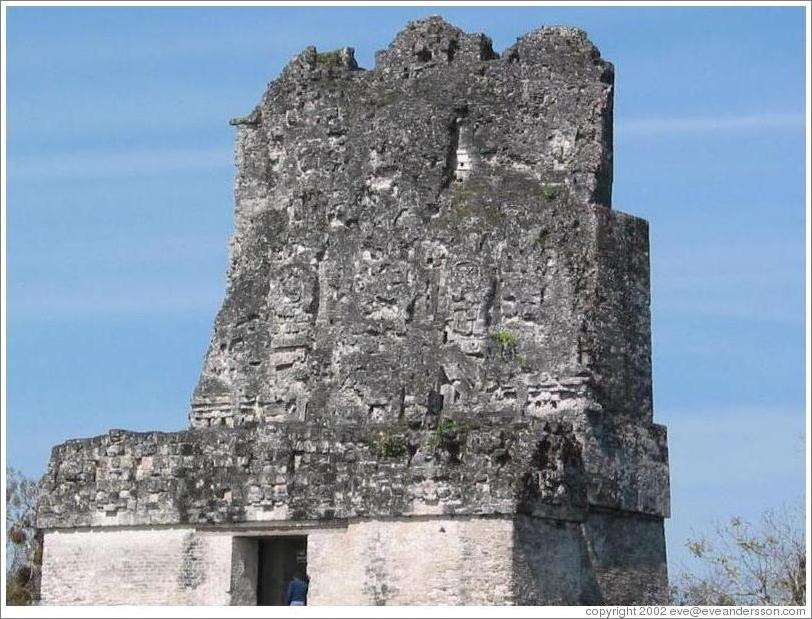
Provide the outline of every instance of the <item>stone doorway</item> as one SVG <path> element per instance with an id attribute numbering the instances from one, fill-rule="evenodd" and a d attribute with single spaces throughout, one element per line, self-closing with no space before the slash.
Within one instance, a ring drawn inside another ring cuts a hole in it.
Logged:
<path id="1" fill-rule="evenodd" d="M 272 606 L 287 604 L 287 587 L 298 569 L 303 575 L 307 573 L 307 536 L 274 536 L 257 539 L 257 605 Z"/>

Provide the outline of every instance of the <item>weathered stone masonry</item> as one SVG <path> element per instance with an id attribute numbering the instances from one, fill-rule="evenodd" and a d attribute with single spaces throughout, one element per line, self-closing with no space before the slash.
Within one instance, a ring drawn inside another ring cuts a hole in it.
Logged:
<path id="1" fill-rule="evenodd" d="M 578 29 L 549 26 L 529 33 L 498 56 L 485 35 L 465 33 L 436 17 L 409 24 L 369 70 L 358 69 L 351 47 L 322 54 L 309 47 L 289 64 L 248 116 L 232 121 L 237 133 L 236 215 L 227 291 L 191 407 L 189 430 L 169 433 L 120 431 L 59 445 L 53 451 L 38 519 L 45 533 L 43 596 L 48 603 L 252 604 L 257 602 L 256 540 L 275 535 L 306 535 L 312 604 L 624 604 L 662 601 L 666 588 L 663 518 L 669 515 L 668 463 L 665 428 L 652 422 L 648 241 L 647 222 L 611 209 L 613 68 Z"/>

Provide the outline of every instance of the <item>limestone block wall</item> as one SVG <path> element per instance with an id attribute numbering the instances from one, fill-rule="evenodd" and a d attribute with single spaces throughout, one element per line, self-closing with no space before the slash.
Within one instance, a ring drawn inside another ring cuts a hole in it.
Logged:
<path id="1" fill-rule="evenodd" d="M 333 427 L 274 425 L 223 430 L 212 429 L 170 433 L 139 433 L 116 431 L 95 438 L 70 441 L 54 449 L 38 510 L 38 526 L 44 529 L 96 526 L 189 525 L 278 520 L 312 521 L 370 516 L 507 514 L 518 511 L 546 517 L 565 512 L 569 520 L 589 503 L 603 508 L 669 516 L 669 496 L 666 435 L 663 426 L 618 424 L 604 414 L 549 413 L 543 418 L 532 417 L 523 421 L 481 415 L 475 424 L 446 425 L 446 430 L 412 430 L 399 426 L 347 426 Z"/>
<path id="2" fill-rule="evenodd" d="M 513 569 L 514 603 L 524 605 L 566 605 L 573 604 L 598 605 L 663 604 L 667 595 L 667 569 L 665 561 L 665 543 L 662 519 L 637 514 L 598 510 L 592 512 L 581 522 L 555 520 L 517 516 L 514 525 L 514 564 Z"/>
<path id="3" fill-rule="evenodd" d="M 257 603 L 257 584 L 259 565 L 258 550 L 256 540 L 246 536 L 235 536 L 232 540 L 231 587 L 230 604 L 240 606 L 253 605 Z"/>
<path id="4" fill-rule="evenodd" d="M 231 537 L 224 535 L 208 535 L 191 528 L 122 528 L 49 531 L 45 533 L 42 581 L 42 599 L 44 604 L 75 605 L 98 605 L 131 604 L 135 605 L 168 604 L 179 605 L 198 604 L 217 605 L 228 604 L 231 555 Z"/>
<path id="5" fill-rule="evenodd" d="M 370 520 L 351 523 L 342 532 L 318 533 L 308 539 L 308 568 L 312 584 L 311 604 L 410 605 L 495 605 L 512 603 L 513 518 L 408 518 L 393 520 Z"/>
<path id="6" fill-rule="evenodd" d="M 289 522 L 261 528 L 228 527 L 118 528 L 46 532 L 42 590 L 44 604 L 256 605 L 257 599 L 257 539 L 278 535 L 306 535 L 311 605 L 436 605 L 611 604 L 650 603 L 663 600 L 666 584 L 662 520 L 638 515 L 595 512 L 582 523 L 524 516 L 478 517 L 422 517 L 324 522 L 311 525 Z"/>
<path id="7" fill-rule="evenodd" d="M 511 518 L 463 519 L 416 519 L 359 521 L 343 525 L 304 529 L 291 525 L 271 529 L 119 528 L 46 532 L 42 590 L 44 604 L 75 605 L 91 604 L 256 605 L 256 538 L 270 535 L 307 534 L 308 570 L 312 584 L 309 601 L 313 605 L 474 604 L 509 604 L 512 600 L 512 577 L 513 522 Z"/>
<path id="8" fill-rule="evenodd" d="M 599 510 L 592 512 L 582 525 L 587 546 L 586 556 L 600 593 L 598 603 L 609 605 L 648 604 L 663 604 L 667 598 L 667 573 L 663 520 L 639 514 Z"/>

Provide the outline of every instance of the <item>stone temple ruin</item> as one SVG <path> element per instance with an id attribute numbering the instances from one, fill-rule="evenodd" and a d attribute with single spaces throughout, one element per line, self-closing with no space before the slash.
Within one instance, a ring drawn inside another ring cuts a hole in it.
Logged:
<path id="1" fill-rule="evenodd" d="M 667 585 L 663 520 L 670 514 L 666 429 L 652 422 L 648 231 L 646 221 L 611 210 L 613 68 L 579 29 L 547 26 L 525 35 L 499 56 L 483 34 L 468 34 L 436 17 L 409 24 L 368 70 L 358 68 L 351 47 L 321 54 L 311 46 L 292 60 L 249 116 L 231 121 L 236 128 L 236 213 L 226 297 L 218 316 L 185 431 L 139 433 L 116 430 L 95 438 L 68 441 L 54 448 L 37 517 L 44 534 L 43 600 L 52 604 L 281 604 L 292 570 L 304 567 L 311 578 L 309 604 L 622 604 L 663 602 Z"/>

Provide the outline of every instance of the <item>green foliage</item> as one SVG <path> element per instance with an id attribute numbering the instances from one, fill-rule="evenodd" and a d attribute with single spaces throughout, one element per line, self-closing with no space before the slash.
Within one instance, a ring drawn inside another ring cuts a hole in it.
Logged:
<path id="1" fill-rule="evenodd" d="M 467 439 L 469 429 L 470 425 L 453 419 L 441 419 L 437 424 L 430 438 L 430 447 L 434 450 L 440 450 L 448 452 L 452 457 L 452 459 L 457 459 L 460 452 Z"/>
<path id="2" fill-rule="evenodd" d="M 506 330 L 501 330 L 496 332 L 492 335 L 493 339 L 499 344 L 501 353 L 503 357 L 511 356 L 515 355 L 518 345 L 518 337 L 510 331 Z"/>
<path id="3" fill-rule="evenodd" d="M 458 422 L 452 419 L 441 419 L 438 423 L 435 429 L 435 433 L 440 436 L 447 436 L 456 435 L 460 432 L 461 426 Z"/>
<path id="4" fill-rule="evenodd" d="M 341 57 L 340 50 L 335 50 L 316 54 L 316 60 L 317 64 L 330 67 L 337 66 L 341 65 Z"/>
<path id="5" fill-rule="evenodd" d="M 766 512 L 757 526 L 739 517 L 733 517 L 726 523 L 717 526 L 711 535 L 692 538 L 685 543 L 688 551 L 695 561 L 695 569 L 675 575 L 671 591 L 672 603 L 687 605 L 803 605 L 806 596 L 805 579 L 806 566 L 803 505 Z"/>
<path id="6" fill-rule="evenodd" d="M 546 200 L 551 201 L 557 198 L 561 194 L 561 190 L 560 186 L 556 185 L 543 185 L 541 191 L 542 195 Z"/>
<path id="7" fill-rule="evenodd" d="M 404 427 L 399 426 L 385 427 L 373 431 L 369 444 L 373 453 L 379 457 L 388 458 L 396 458 L 405 455 L 408 450 L 409 439 Z"/>
<path id="8" fill-rule="evenodd" d="M 6 605 L 26 605 L 34 603 L 39 597 L 39 586 L 42 557 L 42 535 L 35 528 L 36 506 L 40 491 L 39 484 L 10 467 L 7 471 L 6 502 L 6 556 L 7 560 L 6 571 Z"/>

